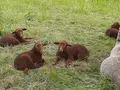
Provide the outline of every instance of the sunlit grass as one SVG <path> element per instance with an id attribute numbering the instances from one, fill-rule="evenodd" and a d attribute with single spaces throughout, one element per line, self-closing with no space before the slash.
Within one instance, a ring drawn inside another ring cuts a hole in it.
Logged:
<path id="1" fill-rule="evenodd" d="M 0 90 L 10 86 L 10 89 L 21 90 L 104 90 L 113 88 L 117 90 L 119 89 L 115 85 L 108 82 L 107 79 L 101 78 L 99 71 L 100 65 L 102 61 L 107 57 L 114 45 L 115 39 L 107 37 L 104 33 L 105 33 L 106 29 L 110 27 L 113 22 L 119 21 L 119 16 L 120 0 L 5 0 L 1 0 L 0 5 L 0 36 L 11 32 L 19 27 L 24 27 L 28 29 L 25 33 L 25 35 L 30 37 L 35 37 L 35 39 L 31 41 L 31 44 L 25 45 L 20 45 L 13 47 L 6 47 L 4 48 L 0 47 Z M 84 45 L 90 50 L 89 62 L 87 66 L 83 61 L 77 62 L 73 62 L 77 67 L 71 67 L 67 69 L 67 68 L 59 66 L 55 67 L 51 65 L 55 60 L 55 53 L 57 50 L 57 46 L 52 43 L 61 40 L 65 40 L 72 44 L 77 43 Z M 31 49 L 36 41 L 47 42 L 50 44 L 44 48 L 44 54 L 43 56 L 48 64 L 44 66 L 39 69 L 29 71 L 29 76 L 23 74 L 22 72 L 15 70 L 13 65 L 15 57 L 21 53 L 30 49 Z M 39 82 L 42 78 L 44 82 Z"/>

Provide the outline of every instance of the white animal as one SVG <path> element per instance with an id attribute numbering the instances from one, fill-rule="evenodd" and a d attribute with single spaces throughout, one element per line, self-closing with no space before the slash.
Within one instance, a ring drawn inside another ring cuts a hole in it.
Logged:
<path id="1" fill-rule="evenodd" d="M 119 87 L 120 85 L 120 30 L 119 30 L 116 43 L 110 54 L 110 56 L 103 61 L 100 68 L 100 71 L 103 76 L 107 76 L 111 78 L 113 82 L 117 84 Z"/>

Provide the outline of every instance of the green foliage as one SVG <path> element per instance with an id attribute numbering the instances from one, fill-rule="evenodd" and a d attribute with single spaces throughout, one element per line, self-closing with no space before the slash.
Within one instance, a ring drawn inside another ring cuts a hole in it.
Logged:
<path id="1" fill-rule="evenodd" d="M 112 83 L 111 78 L 107 77 L 101 77 L 100 84 L 100 86 L 101 90 L 120 90 L 119 87 L 118 87 L 114 84 Z"/>
<path id="2" fill-rule="evenodd" d="M 2 34 L 3 24 L 3 19 L 1 10 L 1 6 L 0 9 L 0 36 Z"/>
<path id="3" fill-rule="evenodd" d="M 120 5 L 120 0 L 0 0 L 0 36 L 5 34 L 10 33 L 14 30 L 19 27 L 24 27 L 29 29 L 25 31 L 25 36 L 31 37 L 35 37 L 35 39 L 31 41 L 31 44 L 25 45 L 19 45 L 14 47 L 10 47 L 0 48 L 0 89 L 4 89 L 9 86 L 11 90 L 111 90 L 118 90 L 118 87 L 113 84 L 100 76 L 99 71 L 101 62 L 108 56 L 115 43 L 115 39 L 105 36 L 105 32 L 108 27 L 114 22 L 119 21 L 119 17 L 120 13 L 119 11 Z M 53 44 L 54 41 L 66 40 L 70 43 L 78 43 L 84 45 L 89 49 L 90 53 L 88 65 L 83 61 L 77 61 L 73 62 L 74 65 L 69 68 L 65 68 L 63 64 L 60 67 L 59 65 L 55 67 L 51 65 L 55 60 L 55 53 L 57 50 L 57 46 Z M 35 42 L 39 41 L 49 43 L 49 45 L 44 47 L 44 56 L 43 56 L 48 64 L 44 66 L 39 69 L 34 70 L 30 70 L 28 76 L 24 75 L 22 72 L 15 70 L 13 66 L 15 57 L 21 53 L 30 49 L 31 49 Z M 41 79 L 45 80 L 44 82 L 40 82 Z"/>

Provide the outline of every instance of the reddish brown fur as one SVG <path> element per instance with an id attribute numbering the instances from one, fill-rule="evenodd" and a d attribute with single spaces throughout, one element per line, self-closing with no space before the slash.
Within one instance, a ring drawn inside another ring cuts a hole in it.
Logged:
<path id="1" fill-rule="evenodd" d="M 42 55 L 43 51 L 42 52 L 43 46 L 47 45 L 48 44 L 44 44 L 37 42 L 39 43 L 36 43 L 32 49 L 17 56 L 14 62 L 14 67 L 18 70 L 24 70 L 24 73 L 27 73 L 29 69 L 33 69 L 38 68 L 44 64 L 45 62 L 43 58 L 42 59 Z"/>
<path id="2" fill-rule="evenodd" d="M 118 29 L 119 31 L 120 23 L 120 22 L 116 22 L 112 24 L 111 27 L 112 28 Z"/>
<path id="3" fill-rule="evenodd" d="M 110 28 L 106 31 L 106 35 L 108 35 L 110 37 L 117 38 L 118 30 L 114 28 Z"/>
<path id="4" fill-rule="evenodd" d="M 13 34 L 8 34 L 0 38 L 0 46 L 4 46 L 3 47 L 7 45 L 10 46 L 17 45 L 21 43 L 30 42 L 26 40 L 28 39 L 23 38 L 23 31 L 27 29 L 23 28 L 18 28 L 13 32 L 11 33 Z"/>
<path id="5" fill-rule="evenodd" d="M 66 60 L 66 67 L 69 67 L 67 66 L 71 64 L 73 59 L 75 60 L 80 59 L 84 59 L 88 56 L 86 55 L 89 55 L 89 53 L 88 49 L 84 46 L 79 44 L 75 44 L 71 45 L 66 42 L 67 41 L 64 41 L 60 42 L 56 42 L 53 44 L 58 44 L 59 46 L 58 50 L 56 54 L 57 58 L 55 64 L 54 65 L 58 64 L 61 58 L 67 59 Z"/>
<path id="6" fill-rule="evenodd" d="M 111 25 L 111 28 L 108 29 L 105 34 L 109 36 L 110 37 L 117 38 L 118 30 L 119 32 L 120 22 L 116 22 Z"/>

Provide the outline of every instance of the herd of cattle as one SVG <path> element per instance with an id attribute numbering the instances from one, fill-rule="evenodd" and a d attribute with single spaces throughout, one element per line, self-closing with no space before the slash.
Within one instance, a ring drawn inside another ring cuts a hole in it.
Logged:
<path id="1" fill-rule="evenodd" d="M 119 29 L 120 25 L 120 22 L 116 22 L 111 25 L 111 27 L 104 33 L 110 37 L 117 38 L 116 44 L 114 48 L 113 48 L 109 57 L 102 62 L 100 69 L 101 74 L 103 75 L 112 77 L 113 81 L 115 81 L 119 86 L 120 84 L 120 77 L 119 79 L 120 71 L 120 52 L 120 33 Z M 40 67 L 44 65 L 46 62 L 42 56 L 43 54 L 43 47 L 47 45 L 48 43 L 37 42 L 30 50 L 22 53 L 17 56 L 16 57 L 14 61 L 14 65 L 15 69 L 24 71 L 25 74 L 28 74 L 28 70 L 31 69 L 35 69 Z M 69 67 L 69 65 L 71 65 L 73 60 L 83 60 L 87 61 L 87 59 L 89 55 L 89 51 L 85 46 L 78 44 L 70 44 L 65 41 L 61 41 L 52 43 L 58 45 L 58 49 L 56 53 L 56 60 L 54 64 L 52 65 L 57 65 L 62 58 L 65 59 L 65 67 Z M 12 46 L 24 44 L 29 44 L 31 39 L 33 39 L 34 38 L 26 37 L 24 39 L 23 32 L 28 30 L 25 28 L 17 28 L 15 31 L 10 34 L 5 35 L 0 38 L 0 45 L 1 47 Z"/>
<path id="2" fill-rule="evenodd" d="M 27 74 L 29 69 L 33 69 L 38 68 L 46 63 L 44 59 L 42 57 L 43 50 L 43 46 L 47 45 L 47 43 L 38 42 L 28 51 L 24 52 L 16 57 L 14 61 L 14 67 L 18 70 L 23 70 L 25 74 Z M 56 53 L 56 60 L 54 64 L 52 65 L 55 65 L 59 63 L 60 59 L 66 59 L 65 62 L 65 67 L 69 67 L 69 65 L 71 65 L 73 60 L 87 60 L 88 55 L 89 57 L 89 52 L 87 48 L 85 46 L 78 44 L 72 44 L 74 45 L 69 44 L 65 41 L 62 41 L 58 42 L 54 42 L 54 44 L 58 45 L 58 49 Z M 15 31 L 10 34 L 5 35 L 0 38 L 0 46 L 4 47 L 7 46 L 13 46 L 21 44 L 28 44 L 31 42 L 27 40 L 34 39 L 29 37 L 24 38 L 23 36 L 23 32 L 28 29 L 22 28 L 17 28 Z"/>

